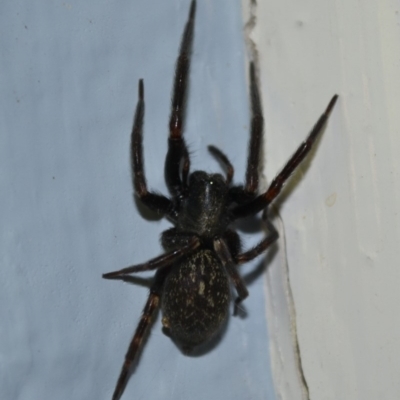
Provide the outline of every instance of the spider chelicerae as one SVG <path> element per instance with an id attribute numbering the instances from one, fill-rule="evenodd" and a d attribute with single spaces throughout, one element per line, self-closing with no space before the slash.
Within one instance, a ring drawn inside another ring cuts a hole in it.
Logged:
<path id="1" fill-rule="evenodd" d="M 285 182 L 307 155 L 320 134 L 334 106 L 338 96 L 334 96 L 306 139 L 289 160 L 264 193 L 258 194 L 259 179 L 258 173 L 263 132 L 263 116 L 254 63 L 250 63 L 249 72 L 251 107 L 251 128 L 245 184 L 238 186 L 232 186 L 234 168 L 224 153 L 212 145 L 207 149 L 226 168 L 226 176 L 198 171 L 190 173 L 190 161 L 188 149 L 182 136 L 185 114 L 185 109 L 195 17 L 196 0 L 192 0 L 188 20 L 185 27 L 176 66 L 169 129 L 168 150 L 165 163 L 165 179 L 171 198 L 149 191 L 146 182 L 143 163 L 142 130 L 144 115 L 144 80 L 139 80 L 138 94 L 139 98 L 134 119 L 131 142 L 131 155 L 134 191 L 140 201 L 150 209 L 168 218 L 176 226 L 163 232 L 161 240 L 166 253 L 147 262 L 102 275 L 104 278 L 135 282 L 129 274 L 143 271 L 156 270 L 150 293 L 141 318 L 128 350 L 112 399 L 117 400 L 121 397 L 128 380 L 132 364 L 136 360 L 146 334 L 149 330 L 155 313 L 161 304 L 163 326 L 170 336 L 186 351 L 208 342 L 221 330 L 228 317 L 230 301 L 230 281 L 234 286 L 238 295 L 235 301 L 235 307 L 248 296 L 248 291 L 236 267 L 253 259 L 264 252 L 278 237 L 278 233 L 268 218 L 267 208 L 279 194 Z M 229 226 L 235 221 L 261 212 L 269 234 L 250 250 L 242 251 L 238 234 Z"/>

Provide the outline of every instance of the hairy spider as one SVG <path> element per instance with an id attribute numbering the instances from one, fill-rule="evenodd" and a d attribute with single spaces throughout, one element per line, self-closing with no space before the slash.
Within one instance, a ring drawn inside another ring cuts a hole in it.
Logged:
<path id="1" fill-rule="evenodd" d="M 245 184 L 240 186 L 232 186 L 233 167 L 225 154 L 214 146 L 207 147 L 211 154 L 224 165 L 227 171 L 226 176 L 198 171 L 190 173 L 190 160 L 187 147 L 182 136 L 195 16 L 196 0 L 192 0 L 188 20 L 185 27 L 176 66 L 169 129 L 168 150 L 165 163 L 165 179 L 171 198 L 149 191 L 146 182 L 143 163 L 142 132 L 144 113 L 144 81 L 139 79 L 138 98 L 131 139 L 131 155 L 134 191 L 144 205 L 168 218 L 176 226 L 162 233 L 162 245 L 167 250 L 164 254 L 147 262 L 102 275 L 104 278 L 133 282 L 133 277 L 127 274 L 150 270 L 157 270 L 139 323 L 128 350 L 112 399 L 119 400 L 126 386 L 131 367 L 141 348 L 145 335 L 149 330 L 154 315 L 161 303 L 163 325 L 171 337 L 186 351 L 207 342 L 219 332 L 229 314 L 230 294 L 230 279 L 238 294 L 234 307 L 248 296 L 248 291 L 236 267 L 253 259 L 265 251 L 278 237 L 278 233 L 268 219 L 267 208 L 279 194 L 285 182 L 307 155 L 321 132 L 338 97 L 334 96 L 308 136 L 273 181 L 265 193 L 258 194 L 260 153 L 263 131 L 263 117 L 254 64 L 250 63 L 251 130 Z M 228 226 L 236 220 L 262 211 L 269 234 L 250 250 L 242 252 L 238 234 Z"/>

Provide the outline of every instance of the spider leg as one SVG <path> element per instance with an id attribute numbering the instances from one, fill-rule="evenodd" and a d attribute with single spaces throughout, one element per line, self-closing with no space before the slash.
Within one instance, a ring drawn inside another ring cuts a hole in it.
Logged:
<path id="1" fill-rule="evenodd" d="M 128 267 L 120 270 L 107 273 L 103 274 L 103 278 L 108 279 L 119 279 L 124 280 L 124 276 L 127 274 L 134 273 L 151 270 L 162 268 L 172 264 L 181 257 L 190 253 L 200 246 L 200 240 L 195 236 L 193 236 L 186 245 L 168 252 L 150 260 L 144 263 Z"/>
<path id="2" fill-rule="evenodd" d="M 299 147 L 289 160 L 282 170 L 274 179 L 266 192 L 258 196 L 253 200 L 246 204 L 241 204 L 232 210 L 232 216 L 233 220 L 257 213 L 268 206 L 279 194 L 284 184 L 301 162 L 303 161 L 310 151 L 315 142 L 320 135 L 336 102 L 338 95 L 334 95 L 330 101 L 326 109 L 319 119 L 306 139 Z"/>
<path id="3" fill-rule="evenodd" d="M 210 145 L 208 148 L 209 152 L 220 162 L 225 166 L 227 170 L 226 183 L 228 186 L 231 182 L 234 174 L 234 169 L 227 156 L 220 150 L 214 146 Z"/>
<path id="4" fill-rule="evenodd" d="M 265 210 L 263 214 L 263 220 L 265 223 L 269 232 L 269 234 L 255 246 L 251 249 L 247 251 L 237 255 L 235 259 L 237 264 L 242 264 L 247 262 L 255 258 L 259 255 L 263 253 L 267 248 L 277 240 L 279 236 L 278 232 L 272 223 L 268 220 L 267 210 Z"/>
<path id="5" fill-rule="evenodd" d="M 244 282 L 238 272 L 236 268 L 235 263 L 231 255 L 229 248 L 224 239 L 219 238 L 214 240 L 213 245 L 216 253 L 222 264 L 231 278 L 238 294 L 238 296 L 235 301 L 235 305 L 234 314 L 236 314 L 238 304 L 244 300 L 249 294 Z"/>
<path id="6" fill-rule="evenodd" d="M 124 282 L 136 285 L 137 286 L 141 286 L 145 287 L 150 288 L 151 284 L 153 280 L 152 278 L 145 278 L 137 276 L 125 275 L 121 275 L 114 277 L 110 277 L 107 279 L 114 280 L 121 280 Z"/>
<path id="7" fill-rule="evenodd" d="M 142 136 L 142 131 L 145 107 L 144 98 L 144 87 L 143 80 L 140 78 L 138 86 L 138 93 L 139 97 L 136 109 L 131 137 L 131 159 L 133 182 L 134 189 L 136 194 L 142 202 L 145 205 L 152 210 L 162 214 L 169 214 L 172 218 L 173 208 L 173 204 L 167 197 L 157 194 L 148 191 L 146 181 L 144 170 Z"/>
<path id="8" fill-rule="evenodd" d="M 251 61 L 249 70 L 250 82 L 251 115 L 251 132 L 248 153 L 246 176 L 246 181 L 244 190 L 249 193 L 254 193 L 258 190 L 259 176 L 260 151 L 262 143 L 264 120 L 263 118 L 261 102 L 258 87 L 255 70 L 255 65 Z"/>
<path id="9" fill-rule="evenodd" d="M 189 153 L 186 146 L 184 146 L 183 148 L 182 161 L 183 159 L 182 166 L 182 182 L 183 188 L 187 190 L 188 188 L 188 179 L 190 167 L 190 160 Z"/>
<path id="10" fill-rule="evenodd" d="M 235 186 L 230 188 L 229 191 L 231 201 L 238 204 L 243 204 L 251 202 L 255 198 L 258 189 L 259 179 L 260 150 L 262 143 L 264 121 L 262 112 L 261 101 L 258 88 L 254 63 L 251 61 L 249 70 L 250 86 L 251 114 L 251 127 L 250 140 L 248 149 L 248 153 L 246 175 L 246 182 L 244 186 Z"/>
<path id="11" fill-rule="evenodd" d="M 181 162 L 183 157 L 184 165 L 182 175 L 187 178 L 189 166 L 189 157 L 186 145 L 182 136 L 186 105 L 186 100 L 190 62 L 191 49 L 193 40 L 194 23 L 195 19 L 196 1 L 192 0 L 189 13 L 189 17 L 185 27 L 181 43 L 179 55 L 176 64 L 175 76 L 172 100 L 172 106 L 169 124 L 170 133 L 168 143 L 168 150 L 165 163 L 165 177 L 167 186 L 172 194 L 178 196 L 182 193 L 185 183 L 181 178 Z"/>
<path id="12" fill-rule="evenodd" d="M 139 353 L 142 347 L 144 339 L 151 326 L 152 321 L 155 314 L 158 309 L 163 285 L 165 279 L 170 269 L 164 269 L 157 271 L 154 282 L 150 289 L 150 293 L 146 303 L 140 320 L 126 354 L 124 363 L 113 394 L 112 400 L 119 400 L 121 397 L 124 391 L 130 376 L 132 365 Z"/>

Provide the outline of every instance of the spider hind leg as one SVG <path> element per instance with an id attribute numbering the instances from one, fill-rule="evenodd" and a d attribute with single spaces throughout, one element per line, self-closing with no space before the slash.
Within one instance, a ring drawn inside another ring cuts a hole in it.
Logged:
<path id="1" fill-rule="evenodd" d="M 155 315 L 159 308 L 163 284 L 166 277 L 169 271 L 168 267 L 158 271 L 151 289 L 140 320 L 130 344 L 127 352 L 125 358 L 117 384 L 113 394 L 112 400 L 118 400 L 121 398 L 133 369 L 134 365 L 137 361 L 145 339 L 152 325 Z"/>

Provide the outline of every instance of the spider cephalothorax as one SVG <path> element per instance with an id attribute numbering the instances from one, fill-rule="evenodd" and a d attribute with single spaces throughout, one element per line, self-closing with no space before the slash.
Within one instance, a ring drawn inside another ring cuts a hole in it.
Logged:
<path id="1" fill-rule="evenodd" d="M 171 337 L 187 351 L 210 340 L 220 331 L 228 316 L 230 301 L 230 281 L 238 294 L 236 305 L 249 295 L 236 267 L 253 259 L 265 251 L 278 237 L 277 231 L 268 219 L 267 208 L 279 194 L 285 182 L 309 152 L 322 130 L 337 99 L 337 95 L 334 96 L 308 136 L 289 160 L 264 193 L 258 194 L 258 172 L 263 130 L 263 117 L 254 64 L 250 63 L 251 130 L 245 184 L 237 187 L 231 184 L 234 170 L 226 155 L 214 146 L 209 146 L 209 151 L 226 169 L 226 177 L 201 171 L 190 172 L 190 160 L 182 129 L 185 115 L 185 104 L 195 17 L 196 0 L 192 0 L 188 20 L 186 24 L 177 61 L 170 119 L 170 132 L 165 167 L 165 177 L 171 198 L 148 191 L 144 171 L 142 141 L 142 130 L 144 114 L 144 80 L 139 80 L 139 96 L 133 125 L 131 146 L 133 182 L 135 193 L 142 203 L 152 210 L 168 218 L 175 226 L 162 233 L 162 244 L 166 252 L 162 255 L 147 262 L 102 275 L 106 278 L 133 282 L 129 274 L 147 270 L 157 270 L 142 316 L 128 350 L 112 400 L 119 400 L 127 383 L 131 366 L 141 348 L 145 334 L 149 330 L 153 316 L 161 304 L 163 325 Z M 250 250 L 242 251 L 238 234 L 229 226 L 236 220 L 264 211 L 263 218 L 269 234 Z"/>

